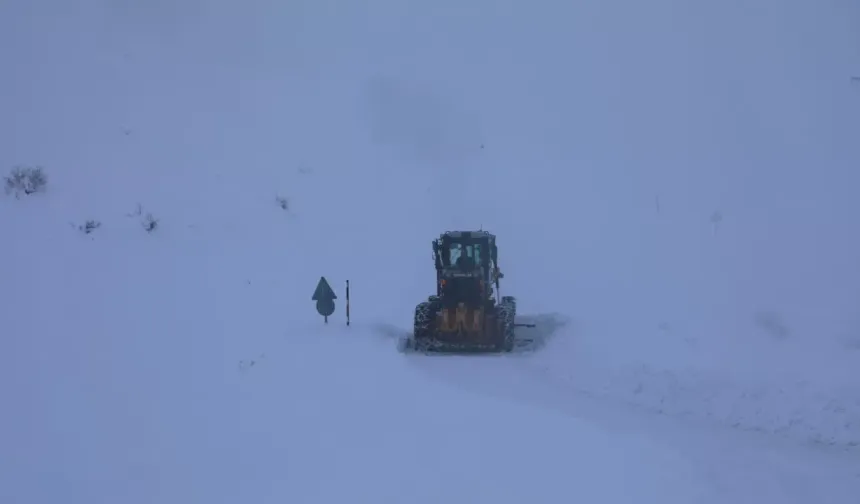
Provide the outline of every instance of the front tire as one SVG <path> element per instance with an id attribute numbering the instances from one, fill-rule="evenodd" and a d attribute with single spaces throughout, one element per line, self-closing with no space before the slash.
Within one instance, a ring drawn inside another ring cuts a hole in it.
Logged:
<path id="1" fill-rule="evenodd" d="M 413 336 L 416 340 L 427 336 L 430 334 L 432 323 L 432 306 L 430 302 L 422 302 L 415 307 Z"/>

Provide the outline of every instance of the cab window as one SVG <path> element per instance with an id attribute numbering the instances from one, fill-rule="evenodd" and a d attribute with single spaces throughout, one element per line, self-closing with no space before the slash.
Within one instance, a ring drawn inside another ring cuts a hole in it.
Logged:
<path id="1" fill-rule="evenodd" d="M 470 265 L 475 266 L 480 265 L 482 260 L 482 252 L 480 244 L 469 244 L 465 245 L 458 243 L 453 243 L 450 248 L 450 264 L 458 266 Z"/>

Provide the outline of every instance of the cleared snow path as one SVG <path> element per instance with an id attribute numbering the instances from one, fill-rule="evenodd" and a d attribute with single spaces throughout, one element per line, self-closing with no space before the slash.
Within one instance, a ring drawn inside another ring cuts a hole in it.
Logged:
<path id="1" fill-rule="evenodd" d="M 151 333 L 116 346 L 97 344 L 111 339 L 115 331 L 82 331 L 63 348 L 45 347 L 38 338 L 16 340 L 16 357 L 55 371 L 62 381 L 27 375 L 22 365 L 4 384 L 5 396 L 26 402 L 24 415 L 7 418 L 0 440 L 5 448 L 0 461 L 0 501 L 29 504 L 62 501 L 69 504 L 206 503 L 360 502 L 387 503 L 491 502 L 496 503 L 553 502 L 664 503 L 716 502 L 710 478 L 684 456 L 638 434 L 474 390 L 457 390 L 431 376 L 360 325 L 350 328 L 291 325 L 288 331 L 265 335 L 248 332 L 229 350 L 210 337 L 214 331 L 195 330 L 199 337 L 176 341 L 171 334 Z M 496 370 L 479 359 L 461 362 L 462 379 L 471 382 L 506 374 L 501 360 Z"/>
<path id="2" fill-rule="evenodd" d="M 710 502 L 724 502 L 760 504 L 764 502 L 801 503 L 824 502 L 853 504 L 860 493 L 860 460 L 853 451 L 821 446 L 804 445 L 760 433 L 733 430 L 691 419 L 663 415 L 596 395 L 548 372 L 539 354 L 477 357 L 466 356 L 406 356 L 410 366 L 451 387 L 563 414 L 573 422 L 597 425 L 621 439 L 632 437 L 646 439 L 681 457 L 713 490 Z M 645 497 L 639 502 L 650 502 Z"/>

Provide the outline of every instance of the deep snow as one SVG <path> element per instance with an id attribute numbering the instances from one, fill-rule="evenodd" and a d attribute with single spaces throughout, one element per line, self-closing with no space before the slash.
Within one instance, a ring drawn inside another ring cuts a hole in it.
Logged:
<path id="1" fill-rule="evenodd" d="M 437 2 L 170 2 L 13 0 L 0 3 L 0 111 L 0 169 L 41 164 L 50 179 L 45 194 L 0 198 L 2 349 L 8 361 L 0 370 L 0 501 L 17 503 L 252 502 L 707 502 L 853 503 L 860 494 L 860 320 L 858 316 L 860 243 L 855 236 L 860 93 L 850 77 L 860 69 L 860 9 L 853 2 L 723 2 L 714 5 L 616 0 L 586 5 Z M 430 358 L 397 354 L 393 340 L 410 327 L 413 306 L 433 290 L 429 240 L 444 229 L 482 227 L 498 234 L 505 293 L 518 295 L 522 315 L 535 317 L 548 344 L 535 354 L 515 356 Z M 314 311 L 310 294 L 323 274 L 342 298 L 328 327 Z M 351 279 L 353 327 L 343 326 L 343 281 Z M 87 236 L 75 228 L 90 218 L 103 225 Z M 149 234 L 139 222 L 150 211 L 160 222 Z"/>

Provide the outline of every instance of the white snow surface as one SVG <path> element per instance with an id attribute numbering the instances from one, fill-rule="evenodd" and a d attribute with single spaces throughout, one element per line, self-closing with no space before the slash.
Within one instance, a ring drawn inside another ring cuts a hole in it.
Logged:
<path id="1" fill-rule="evenodd" d="M 851 1 L 653 2 L 326 1 L 6 0 L 0 4 L 0 175 L 17 166 L 42 166 L 49 179 L 45 193 L 1 196 L 0 373 L 0 502 L 12 504 L 363 503 L 857 503 L 860 491 L 860 245 L 856 234 L 860 107 L 860 6 Z M 434 290 L 430 242 L 441 230 L 482 228 L 498 234 L 504 293 L 518 296 L 518 312 L 547 344 L 533 353 L 491 356 L 422 356 L 397 353 L 395 340 L 410 330 L 414 306 Z M 323 275 L 339 294 L 335 313 L 325 325 L 309 297 Z M 344 283 L 350 279 L 352 326 L 345 326 Z M 151 211 L 159 226 L 148 234 L 140 223 Z M 77 228 L 90 218 L 102 224 L 88 235 Z"/>

